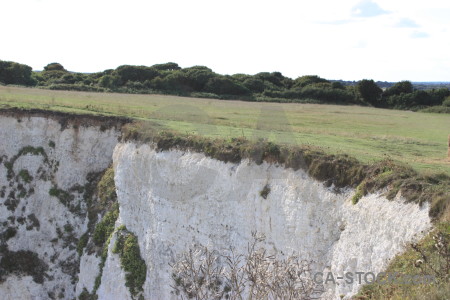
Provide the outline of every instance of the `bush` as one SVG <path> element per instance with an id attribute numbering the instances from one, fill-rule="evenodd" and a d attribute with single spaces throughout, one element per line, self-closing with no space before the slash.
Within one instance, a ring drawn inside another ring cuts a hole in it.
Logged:
<path id="1" fill-rule="evenodd" d="M 35 85 L 36 81 L 32 77 L 32 68 L 26 65 L 8 61 L 4 61 L 0 60 L 0 82 L 5 84 L 28 85 Z"/>
<path id="2" fill-rule="evenodd" d="M 278 91 L 273 91 L 267 90 L 263 92 L 263 96 L 274 98 L 281 98 L 293 100 L 293 99 L 297 99 L 301 100 L 306 99 L 313 99 L 328 103 L 354 103 L 356 102 L 353 95 L 350 91 L 337 88 L 331 88 L 331 85 L 327 84 L 326 87 L 319 85 L 309 85 L 303 88 L 296 88 L 288 90 Z M 301 102 L 299 101 L 292 101 L 295 102 Z"/>
<path id="3" fill-rule="evenodd" d="M 307 76 L 298 77 L 298 78 L 294 80 L 293 87 L 302 88 L 312 84 L 323 83 L 328 83 L 329 81 L 320 77 L 316 75 L 305 75 Z"/>
<path id="4" fill-rule="evenodd" d="M 270 83 L 275 86 L 279 88 L 285 87 L 284 86 L 284 81 L 285 77 L 279 72 L 270 72 L 272 73 L 266 72 L 260 72 L 254 76 L 255 79 L 259 79 L 265 82 L 265 84 Z"/>
<path id="5" fill-rule="evenodd" d="M 364 80 L 359 81 L 357 85 L 357 90 L 363 100 L 370 104 L 371 104 L 375 106 L 382 106 L 381 100 L 382 90 L 373 80 L 362 79 Z"/>
<path id="6" fill-rule="evenodd" d="M 99 80 L 99 85 L 102 87 L 112 89 L 116 88 L 119 85 L 120 79 L 118 76 L 108 75 L 103 75 Z"/>
<path id="7" fill-rule="evenodd" d="M 54 62 L 56 63 L 51 63 L 44 67 L 44 70 L 47 71 L 62 71 L 67 72 L 67 70 L 59 63 L 58 63 Z"/>
<path id="8" fill-rule="evenodd" d="M 413 92 L 413 86 L 411 82 L 409 81 L 400 81 L 402 82 L 398 82 L 391 87 L 386 90 L 383 94 L 384 97 L 388 97 L 394 95 L 408 94 Z"/>
<path id="9" fill-rule="evenodd" d="M 205 86 L 204 90 L 207 92 L 217 94 L 224 95 L 222 94 L 229 95 L 247 95 L 251 93 L 247 88 L 236 82 L 226 77 L 214 77 L 209 79 Z"/>
<path id="10" fill-rule="evenodd" d="M 22 169 L 21 171 L 20 169 L 19 175 L 22 179 L 24 182 L 29 183 L 33 180 L 33 177 L 29 174 L 28 170 Z"/>
<path id="11" fill-rule="evenodd" d="M 266 86 L 263 80 L 256 78 L 251 77 L 246 79 L 242 82 L 242 83 L 244 87 L 245 87 L 249 90 L 255 93 L 259 93 L 264 91 L 266 87 Z"/>
<path id="12" fill-rule="evenodd" d="M 420 110 L 421 112 L 432 113 L 443 113 L 450 114 L 450 107 L 448 106 L 434 106 Z"/>
<path id="13" fill-rule="evenodd" d="M 114 203 L 117 199 L 116 190 L 114 179 L 114 169 L 110 166 L 105 172 L 103 176 L 99 182 L 97 186 L 98 195 L 102 204 L 106 204 L 109 201 L 113 201 Z"/>
<path id="14" fill-rule="evenodd" d="M 143 291 L 142 287 L 145 282 L 147 269 L 145 262 L 141 257 L 137 237 L 132 233 L 126 230 L 126 228 L 120 228 L 117 232 L 117 239 L 113 249 L 113 253 L 119 254 L 122 267 L 126 274 L 125 275 L 126 285 L 129 289 L 132 295 L 134 296 Z"/>
<path id="15" fill-rule="evenodd" d="M 103 246 L 114 230 L 115 223 L 118 217 L 119 213 L 119 207 L 117 203 L 115 203 L 112 210 L 106 214 L 103 218 L 97 225 L 94 231 L 93 238 L 95 244 L 99 246 Z"/>
<path id="16" fill-rule="evenodd" d="M 120 79 L 122 85 L 123 85 L 130 81 L 143 82 L 147 80 L 151 80 L 159 76 L 159 71 L 151 67 L 141 66 L 122 65 L 117 68 L 114 72 Z"/>
<path id="17" fill-rule="evenodd" d="M 450 96 L 448 97 L 443 101 L 442 105 L 446 107 L 450 107 Z"/>
<path id="18" fill-rule="evenodd" d="M 79 91 L 84 91 L 99 92 L 103 92 L 106 90 L 101 87 L 89 86 L 82 84 L 52 84 L 46 87 L 51 90 L 60 90 Z"/>
<path id="19" fill-rule="evenodd" d="M 245 250 L 238 254 L 236 249 L 231 246 L 229 251 L 222 253 L 201 245 L 195 245 L 180 255 L 172 266 L 172 292 L 181 299 L 196 299 L 200 300 L 207 299 L 311 299 L 315 286 L 310 274 L 312 262 L 301 260 L 297 255 L 289 255 L 281 257 L 270 255 L 262 244 L 266 238 L 253 231 L 252 238 Z"/>
<path id="20" fill-rule="evenodd" d="M 48 265 L 38 257 L 37 253 L 21 250 L 16 252 L 10 251 L 6 251 L 6 253 L 2 253 L 2 257 L 0 261 L 0 282 L 6 279 L 7 275 L 11 273 L 21 276 L 26 276 L 28 275 L 33 277 L 33 281 L 41 285 L 44 281 L 46 276 L 46 272 L 48 269 Z"/>

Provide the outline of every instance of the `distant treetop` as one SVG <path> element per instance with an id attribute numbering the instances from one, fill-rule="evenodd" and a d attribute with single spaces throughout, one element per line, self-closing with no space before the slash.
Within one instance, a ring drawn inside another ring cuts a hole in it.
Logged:
<path id="1" fill-rule="evenodd" d="M 44 70 L 47 71 L 68 71 L 59 63 L 53 62 L 55 63 L 51 63 L 44 67 Z"/>

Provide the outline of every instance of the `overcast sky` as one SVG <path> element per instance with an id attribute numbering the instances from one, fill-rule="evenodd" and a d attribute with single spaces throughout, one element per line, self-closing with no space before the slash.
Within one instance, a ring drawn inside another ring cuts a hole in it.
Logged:
<path id="1" fill-rule="evenodd" d="M 317 75 L 329 79 L 359 80 L 364 78 L 385 81 L 450 81 L 450 0 L 409 1 L 399 0 L 317 0 L 313 1 L 217 0 L 200 1 L 194 0 L 127 0 L 0 0 L 0 26 L 1 30 L 0 59 L 22 62 L 40 71 L 49 62 L 60 62 L 68 70 L 82 72 L 92 72 L 115 68 L 122 64 L 145 65 L 168 62 L 176 62 L 182 67 L 204 64 L 220 74 L 251 73 L 278 71 L 292 78 L 304 75 Z"/>

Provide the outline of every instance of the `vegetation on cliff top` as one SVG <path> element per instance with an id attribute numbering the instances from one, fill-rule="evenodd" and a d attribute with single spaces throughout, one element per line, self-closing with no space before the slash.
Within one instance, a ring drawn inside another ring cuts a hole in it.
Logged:
<path id="1" fill-rule="evenodd" d="M 429 114 L 355 106 L 319 105 L 312 104 L 260 103 L 154 95 L 133 95 L 56 91 L 0 86 L 0 109 L 4 107 L 16 107 L 51 110 L 54 117 L 66 127 L 68 123 L 102 125 L 106 128 L 111 128 L 111 123 L 120 124 L 125 123 L 125 119 L 110 116 L 119 116 L 151 123 L 148 127 L 194 133 L 209 137 L 231 138 L 244 136 L 250 139 L 265 137 L 278 144 L 307 144 L 321 147 L 326 151 L 332 153 L 346 153 L 366 163 L 388 157 L 405 162 L 420 170 L 443 171 L 450 175 L 450 165 L 447 161 L 447 144 L 450 115 L 440 114 Z M 63 116 L 62 112 L 77 114 L 76 121 L 66 121 L 68 115 Z M 90 121 L 86 114 L 95 115 L 94 121 Z"/>
<path id="2" fill-rule="evenodd" d="M 388 159 L 368 164 L 363 163 L 345 154 L 329 154 L 316 147 L 304 145 L 299 146 L 281 145 L 262 139 L 255 141 L 251 141 L 244 138 L 216 139 L 205 138 L 197 135 L 183 134 L 165 131 L 138 131 L 132 124 L 124 128 L 123 140 L 134 140 L 142 142 L 151 142 L 161 151 L 171 149 L 187 150 L 204 153 L 206 156 L 226 162 L 239 162 L 243 159 L 248 159 L 258 164 L 263 162 L 276 163 L 295 170 L 303 169 L 311 176 L 329 186 L 333 185 L 335 188 L 356 187 L 361 196 L 387 188 L 386 197 L 391 200 L 399 193 L 408 200 L 421 204 L 427 202 L 431 203 L 430 216 L 436 220 L 444 216 L 450 219 L 450 177 L 443 173 L 424 174 L 416 171 L 407 165 Z"/>

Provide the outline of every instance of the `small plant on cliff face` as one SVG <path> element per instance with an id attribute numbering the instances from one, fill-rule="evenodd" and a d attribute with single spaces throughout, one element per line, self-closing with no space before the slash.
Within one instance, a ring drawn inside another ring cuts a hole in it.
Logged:
<path id="1" fill-rule="evenodd" d="M 2 256 L 0 263 L 0 282 L 6 279 L 7 275 L 11 273 L 18 275 L 30 275 L 36 283 L 40 284 L 44 283 L 45 273 L 48 269 L 48 265 L 38 257 L 37 253 L 21 250 L 16 252 L 7 250 Z"/>
<path id="2" fill-rule="evenodd" d="M 260 192 L 261 193 L 259 193 L 262 198 L 267 199 L 267 197 L 271 190 L 270 186 L 267 183 Z"/>
<path id="3" fill-rule="evenodd" d="M 89 238 L 89 237 L 88 233 L 84 233 L 80 238 L 77 244 L 77 252 L 80 257 L 83 253 L 83 250 L 86 246 L 88 242 Z"/>
<path id="4" fill-rule="evenodd" d="M 72 225 L 68 223 L 67 222 L 64 226 L 64 230 L 66 233 L 70 233 L 74 231 L 72 230 L 74 230 Z"/>
<path id="5" fill-rule="evenodd" d="M 139 293 L 143 291 L 143 284 L 145 283 L 147 270 L 145 262 L 141 257 L 137 237 L 132 233 L 128 231 L 125 227 L 122 227 L 117 229 L 117 239 L 113 249 L 113 253 L 119 254 L 122 268 L 126 273 L 125 275 L 126 285 L 129 289 L 133 297 L 138 297 Z"/>
<path id="6" fill-rule="evenodd" d="M 33 177 L 29 174 L 28 170 L 23 169 L 19 171 L 19 175 L 22 180 L 27 183 L 30 183 L 33 179 Z"/>
<path id="7" fill-rule="evenodd" d="M 103 269 L 107 258 L 108 252 L 108 246 L 113 235 L 115 223 L 118 217 L 119 213 L 119 207 L 118 203 L 115 203 L 109 212 L 105 214 L 103 218 L 97 225 L 94 231 L 93 241 L 96 245 L 102 247 L 102 251 L 100 255 L 101 259 L 99 266 L 99 273 L 95 279 L 93 294 L 95 294 L 99 287 L 101 283 L 101 278 L 103 273 Z"/>
<path id="8" fill-rule="evenodd" d="M 101 204 L 105 205 L 109 200 L 114 202 L 117 198 L 115 185 L 114 178 L 114 169 L 110 166 L 105 172 L 101 179 L 97 185 L 98 195 L 101 201 Z"/>
<path id="9" fill-rule="evenodd" d="M 49 195 L 52 196 L 56 197 L 56 198 L 60 199 L 63 204 L 67 204 L 65 203 L 69 200 L 70 196 L 67 192 L 64 191 L 59 189 L 55 186 L 49 190 Z"/>
<path id="10" fill-rule="evenodd" d="M 362 184 L 360 184 L 356 189 L 355 193 L 352 198 L 352 204 L 355 205 L 359 202 L 359 201 L 364 195 L 364 193 L 362 189 Z"/>
<path id="11" fill-rule="evenodd" d="M 101 246 L 103 245 L 113 232 L 114 230 L 115 223 L 118 217 L 119 213 L 119 207 L 117 203 L 115 203 L 112 210 L 110 212 L 106 213 L 102 220 L 98 223 L 94 230 L 93 239 L 96 245 Z"/>
<path id="12" fill-rule="evenodd" d="M 94 294 L 90 294 L 86 288 L 83 288 L 83 290 L 78 297 L 78 300 L 97 300 L 98 298 L 98 296 Z"/>

